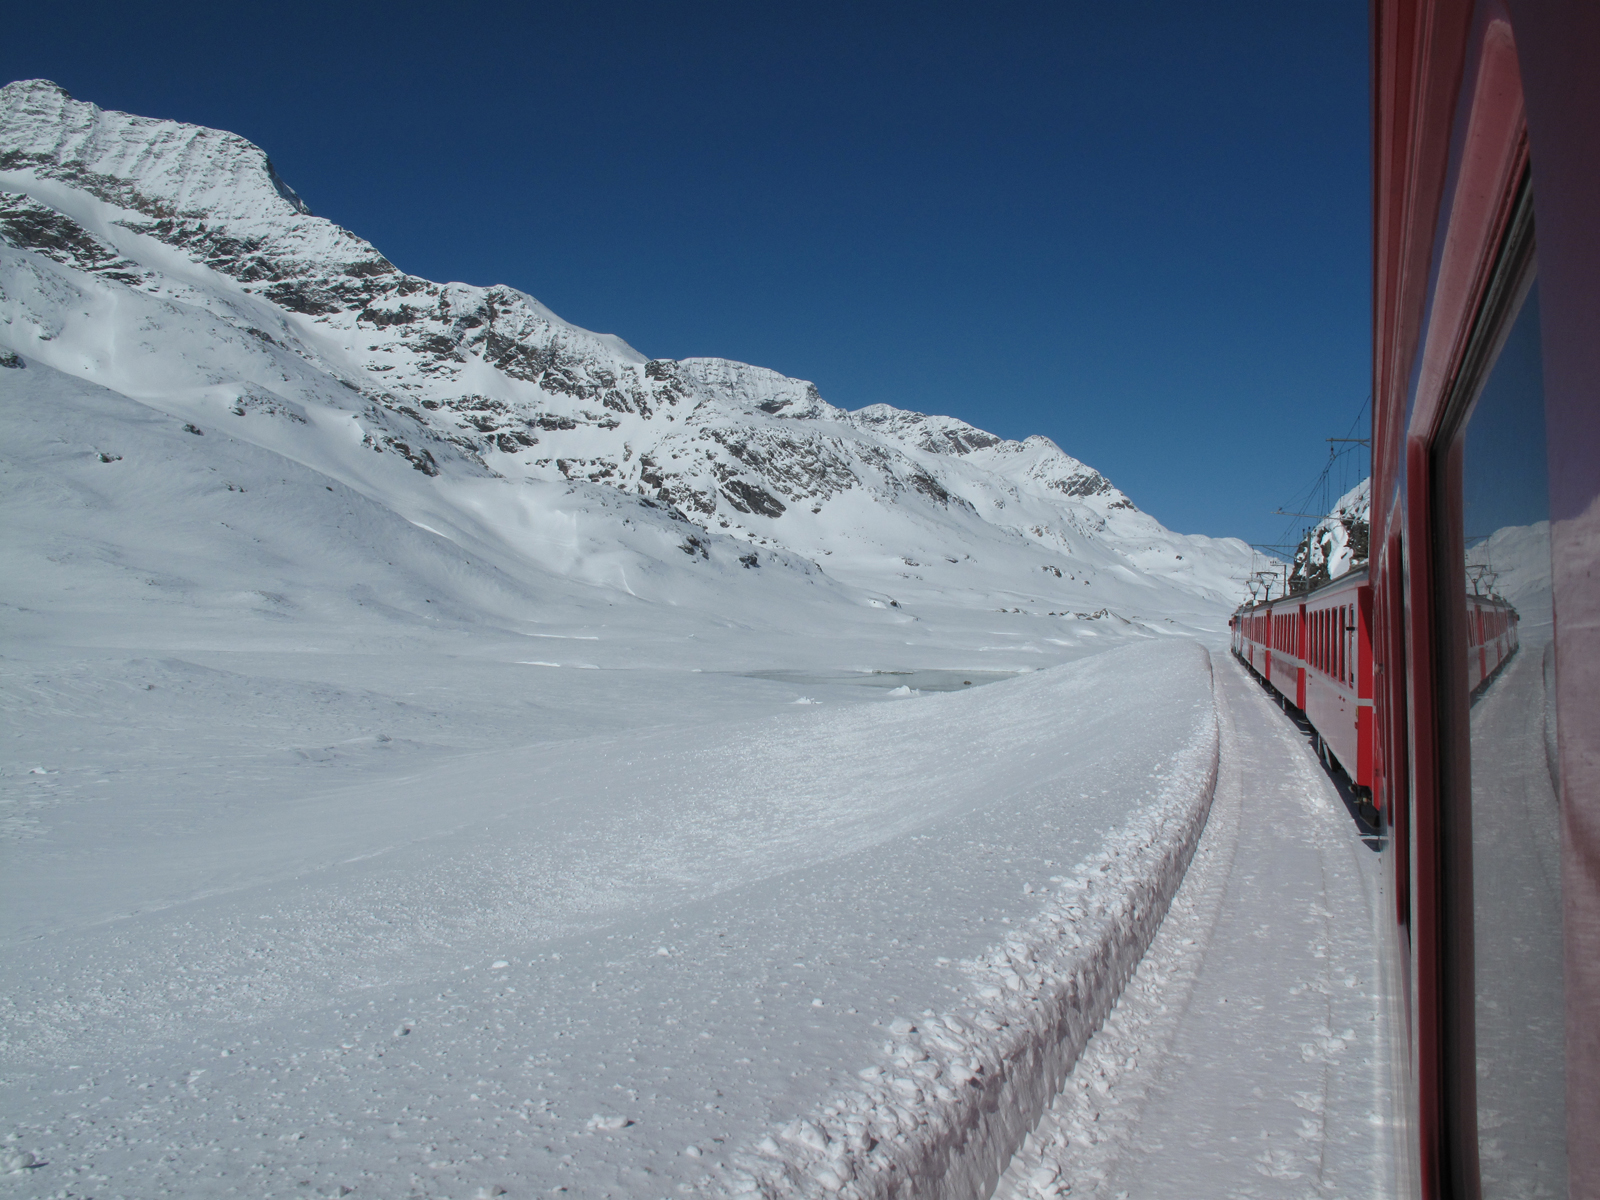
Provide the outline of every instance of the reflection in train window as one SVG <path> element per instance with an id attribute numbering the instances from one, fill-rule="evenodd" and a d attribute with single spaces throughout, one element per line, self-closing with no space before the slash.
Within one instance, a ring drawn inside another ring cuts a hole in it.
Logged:
<path id="1" fill-rule="evenodd" d="M 1474 957 L 1479 1155 L 1484 1200 L 1566 1195 L 1562 938 L 1553 691 L 1551 564 L 1538 294 L 1534 283 L 1520 306 L 1465 427 L 1461 476 L 1465 559 L 1459 594 L 1465 595 L 1470 727 Z"/>

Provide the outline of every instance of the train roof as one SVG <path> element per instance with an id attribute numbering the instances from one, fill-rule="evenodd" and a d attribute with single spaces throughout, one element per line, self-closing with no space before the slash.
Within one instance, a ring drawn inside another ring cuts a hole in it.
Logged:
<path id="1" fill-rule="evenodd" d="M 1367 581 L 1369 566 L 1365 562 L 1338 578 L 1309 591 L 1240 605 L 1235 613 L 1242 613 L 1289 604 L 1301 604 L 1331 592 L 1348 587 L 1364 585 Z"/>

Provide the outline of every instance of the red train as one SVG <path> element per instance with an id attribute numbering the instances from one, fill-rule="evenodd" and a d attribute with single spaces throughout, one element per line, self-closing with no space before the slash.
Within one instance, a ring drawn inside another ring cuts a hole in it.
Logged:
<path id="1" fill-rule="evenodd" d="M 1374 195 L 1372 506 L 1369 568 L 1313 593 L 1244 608 L 1234 623 L 1234 649 L 1309 719 L 1354 782 L 1369 789 L 1382 836 L 1385 993 L 1393 999 L 1396 1195 L 1441 1200 L 1600 1196 L 1600 4 L 1592 0 L 1372 0 Z"/>
<path id="2" fill-rule="evenodd" d="M 1232 648 L 1236 656 L 1280 695 L 1284 703 L 1301 711 L 1314 734 L 1314 745 L 1326 765 L 1343 770 L 1375 823 L 1379 818 L 1371 797 L 1374 778 L 1374 662 L 1372 650 L 1372 590 L 1364 564 L 1339 579 L 1307 593 L 1242 606 L 1230 620 Z M 1468 690 L 1475 695 L 1505 667 L 1519 646 L 1517 608 L 1503 597 L 1475 593 L 1466 597 L 1466 657 Z"/>
<path id="3" fill-rule="evenodd" d="M 1468 684 L 1470 692 L 1475 695 L 1499 673 L 1519 647 L 1518 630 L 1519 615 L 1515 607 L 1501 597 L 1474 594 L 1466 598 L 1467 652 Z"/>
<path id="4" fill-rule="evenodd" d="M 1371 638 L 1372 594 L 1366 569 L 1357 569 L 1309 593 L 1242 607 L 1230 621 L 1233 652 L 1292 706 L 1302 711 L 1315 733 L 1317 750 L 1328 765 L 1341 767 L 1364 800 L 1370 804 L 1373 775 L 1373 688 Z"/>

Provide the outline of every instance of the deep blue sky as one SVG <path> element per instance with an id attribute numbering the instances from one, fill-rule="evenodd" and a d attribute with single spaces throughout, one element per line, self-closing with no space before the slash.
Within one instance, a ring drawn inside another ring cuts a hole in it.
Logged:
<path id="1" fill-rule="evenodd" d="M 852 408 L 875 402 L 958 416 L 1007 437 L 1042 433 L 1104 473 L 1168 526 L 1274 542 L 1285 523 L 1267 514 L 1306 488 L 1368 394 L 1369 200 L 1366 2 L 1184 3 L 1137 4 L 392 4 L 16 5 L 0 38 L 0 79 L 47 77 L 100 106 L 231 129 L 259 143 L 314 210 L 367 237 L 402 268 L 433 279 L 517 285 L 581 326 L 618 334 L 652 357 L 724 355 L 816 381 L 827 400 Z"/>

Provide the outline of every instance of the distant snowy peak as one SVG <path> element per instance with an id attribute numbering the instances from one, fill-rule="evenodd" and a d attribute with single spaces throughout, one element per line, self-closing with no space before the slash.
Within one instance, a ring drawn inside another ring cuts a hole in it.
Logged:
<path id="1" fill-rule="evenodd" d="M 1056 493 L 1063 497 L 1084 500 L 1094 499 L 1107 510 L 1135 510 L 1133 503 L 1099 472 L 1060 450 L 1052 440 L 1039 435 L 1033 435 L 1021 442 L 1001 442 L 992 451 L 997 459 L 1003 454 L 1015 457 L 1024 479 L 1037 488 Z"/>
<path id="2" fill-rule="evenodd" d="M 769 415 L 795 419 L 839 420 L 844 418 L 844 412 L 823 400 L 814 383 L 788 377 L 770 369 L 718 358 L 689 358 L 675 361 L 675 373 L 690 386 L 702 391 L 735 399 Z"/>
<path id="3" fill-rule="evenodd" d="M 405 323 L 430 311 L 456 327 L 498 326 L 489 332 L 512 340 L 538 334 L 562 344 L 567 356 L 644 360 L 618 339 L 581 330 L 563 321 L 532 298 L 510 288 L 445 288 L 401 271 L 367 241 L 316 215 L 280 177 L 263 150 L 236 134 L 126 114 L 77 101 L 49 80 L 28 80 L 0 87 L 0 172 L 23 172 L 41 182 L 59 184 L 125 211 L 114 218 L 117 226 L 179 250 L 193 261 L 238 281 L 247 293 L 260 295 L 290 312 L 314 316 L 357 310 L 377 324 Z"/>
<path id="4" fill-rule="evenodd" d="M 852 423 L 908 446 L 931 453 L 962 455 L 1001 444 L 1003 440 L 953 417 L 933 416 L 895 408 L 885 404 L 873 404 L 849 413 Z"/>
<path id="5" fill-rule="evenodd" d="M 1070 498 L 1104 497 L 1110 507 L 1131 509 L 1135 506 L 1101 474 L 1061 450 L 1051 439 L 1036 434 L 1020 442 L 1001 438 L 953 417 L 925 415 L 877 403 L 849 413 L 851 421 L 903 446 L 938 455 L 967 456 L 1036 489 Z"/>
<path id="6" fill-rule="evenodd" d="M 6 127 L 6 149 L 0 160 L 4 169 L 33 168 L 118 205 L 158 216 L 198 215 L 217 223 L 264 220 L 310 214 L 308 206 L 277 174 L 263 150 L 236 134 L 186 124 L 103 110 L 91 103 L 75 101 L 62 87 L 46 79 L 11 82 L 0 89 L 0 116 Z"/>
<path id="7" fill-rule="evenodd" d="M 280 178 L 261 148 L 232 133 L 105 110 L 76 100 L 50 81 L 28 80 L 0 87 L 0 171 L 27 171 L 42 180 L 55 181 L 145 219 L 124 219 L 126 227 L 187 250 L 198 260 L 242 280 L 287 284 L 286 269 L 292 264 L 301 278 L 332 273 L 359 282 L 400 275 L 370 244 L 326 220 L 312 216 L 308 207 Z M 273 297 L 292 309 L 305 298 L 282 285 Z"/>

